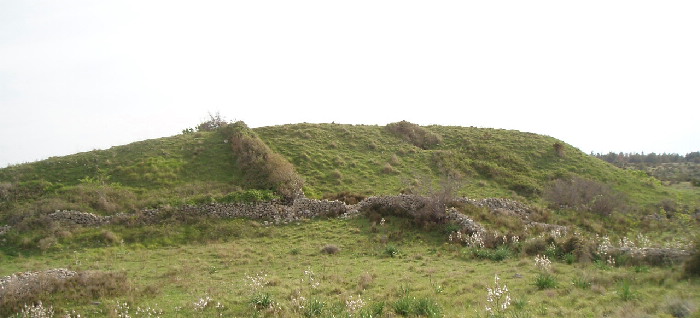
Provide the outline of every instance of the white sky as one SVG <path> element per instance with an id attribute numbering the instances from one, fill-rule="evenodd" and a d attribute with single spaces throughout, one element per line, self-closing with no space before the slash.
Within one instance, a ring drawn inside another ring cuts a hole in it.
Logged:
<path id="1" fill-rule="evenodd" d="M 304 122 L 330 122 L 356 124 L 383 124 L 403 120 L 419 123 L 515 129 L 554 136 L 587 152 L 630 151 L 686 153 L 700 149 L 700 1 L 589 1 L 384 1 L 380 0 L 191 1 L 0 0 L 0 166 L 173 135 L 206 119 L 208 112 L 219 112 L 228 119 L 243 120 L 253 127 Z"/>

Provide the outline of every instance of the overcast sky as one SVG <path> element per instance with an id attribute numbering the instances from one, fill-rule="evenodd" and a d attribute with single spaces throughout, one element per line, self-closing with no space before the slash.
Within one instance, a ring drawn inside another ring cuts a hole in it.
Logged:
<path id="1" fill-rule="evenodd" d="M 251 127 L 307 122 L 330 122 L 354 124 L 383 124 L 403 120 L 417 123 L 514 129 L 554 136 L 587 152 L 674 152 L 684 154 L 700 148 L 700 1 L 560 1 L 381 1 L 314 1 L 148 1 L 0 0 L 0 166 L 173 135 L 206 119 L 209 112 L 220 112 L 225 118 L 245 121 Z"/>

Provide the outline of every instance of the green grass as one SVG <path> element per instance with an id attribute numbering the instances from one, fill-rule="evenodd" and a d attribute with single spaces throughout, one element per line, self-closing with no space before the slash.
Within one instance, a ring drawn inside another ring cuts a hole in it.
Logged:
<path id="1" fill-rule="evenodd" d="M 696 205 L 700 197 L 698 188 L 668 187 L 638 171 L 621 169 L 580 151 L 552 137 L 510 130 L 446 126 L 429 126 L 421 128 L 440 136 L 442 142 L 427 149 L 419 148 L 381 126 L 326 124 L 292 124 L 252 129 L 271 149 L 287 158 L 305 180 L 306 196 L 318 198 L 343 192 L 366 195 L 393 194 L 407 190 L 424 192 L 437 186 L 437 181 L 448 175 L 460 177 L 458 194 L 474 198 L 493 197 L 510 197 L 542 205 L 541 194 L 553 178 L 578 176 L 604 183 L 627 196 L 633 211 L 647 212 L 653 206 L 669 198 L 681 205 Z M 120 210 L 178 203 L 184 198 L 196 195 L 222 196 L 232 191 L 250 189 L 252 184 L 246 181 L 223 131 L 183 134 L 65 156 L 0 169 L 0 184 L 10 185 L 22 195 L 9 201 L 31 202 L 41 198 L 60 198 L 65 201 L 55 207 L 77 207 L 97 212 L 109 210 L 109 206 L 75 203 L 69 198 L 80 198 L 79 194 L 69 195 L 73 188 L 92 182 L 121 189 L 132 195 L 131 204 L 124 208 L 118 204 Z M 563 145 L 563 157 L 555 151 L 554 143 Z"/>
<path id="2" fill-rule="evenodd" d="M 249 220 L 229 220 L 217 225 L 219 230 L 225 230 L 229 233 L 187 244 L 177 240 L 172 244 L 134 242 L 107 246 L 96 244 L 87 248 L 64 245 L 39 254 L 10 256 L 0 253 L 0 275 L 8 275 L 14 272 L 62 267 L 78 270 L 125 271 L 135 289 L 152 291 L 133 295 L 67 301 L 57 294 L 48 303 L 61 312 L 65 309 L 75 310 L 85 315 L 102 317 L 115 308 L 117 302 L 127 302 L 134 313 L 136 307 L 157 307 L 163 310 L 165 317 L 192 317 L 217 315 L 247 317 L 255 314 L 290 317 L 299 317 L 331 315 L 342 316 L 346 313 L 345 302 L 350 296 L 362 298 L 365 302 L 364 313 L 382 307 L 383 314 L 406 312 L 417 317 L 448 317 L 484 315 L 486 289 L 496 273 L 500 275 L 502 285 L 507 285 L 514 300 L 527 297 L 527 304 L 520 304 L 519 315 L 530 313 L 538 317 L 579 317 L 600 316 L 618 313 L 624 304 L 633 301 L 652 313 L 663 314 L 660 295 L 690 297 L 690 301 L 700 301 L 700 285 L 679 275 L 679 267 L 652 267 L 646 272 L 637 273 L 625 267 L 614 267 L 604 271 L 595 270 L 593 265 L 556 263 L 557 281 L 570 282 L 579 277 L 587 277 L 593 286 L 585 288 L 564 284 L 555 289 L 540 289 L 531 283 L 539 274 L 530 259 L 517 255 L 499 262 L 462 258 L 461 251 L 445 244 L 444 234 L 416 229 L 409 220 L 391 218 L 378 232 L 374 232 L 368 219 L 360 218 L 347 220 L 336 219 L 312 221 L 277 227 L 263 227 Z M 246 277 L 261 272 L 268 275 L 262 289 L 254 291 L 248 287 Z M 403 251 L 396 257 L 387 257 L 381 239 L 385 235 L 396 239 L 390 242 Z M 296 295 L 304 296 L 312 309 L 294 311 L 290 299 Z M 207 296 L 213 299 L 203 313 L 194 310 L 194 303 Z M 340 253 L 331 256 L 320 252 L 320 248 L 330 243 L 341 248 Z M 319 285 L 313 289 L 304 278 L 306 270 L 312 270 Z M 634 298 L 628 299 L 620 293 L 623 281 L 627 281 Z M 139 230 L 111 228 L 118 235 Z M 372 284 L 359 284 L 361 277 L 372 276 Z M 266 306 L 273 302 L 278 313 Z M 298 253 L 289 253 L 290 249 L 298 249 Z M 441 286 L 440 292 L 436 291 L 435 285 Z M 402 232 L 401 236 L 387 234 Z M 224 308 L 215 308 L 219 302 Z M 196 238 L 202 234 L 189 234 Z"/>
<path id="3" fill-rule="evenodd" d="M 96 299 L 54 296 L 49 300 L 58 310 L 73 309 L 90 316 L 106 316 L 126 301 L 133 315 L 137 307 L 161 308 L 170 317 L 218 316 L 303 317 L 346 316 L 349 297 L 361 297 L 365 304 L 353 317 L 401 315 L 427 317 L 483 316 L 487 285 L 497 273 L 516 299 L 528 298 L 505 313 L 513 317 L 592 317 L 618 315 L 631 304 L 645 313 L 664 314 L 659 294 L 698 303 L 700 290 L 695 279 L 682 278 L 678 263 L 660 267 L 627 267 L 621 258 L 614 267 L 601 260 L 591 263 L 578 263 L 580 254 L 564 253 L 560 248 L 550 249 L 543 236 L 536 247 L 532 242 L 492 249 L 468 249 L 444 242 L 449 231 L 418 229 L 411 220 L 390 217 L 385 227 L 375 227 L 365 218 L 346 220 L 318 220 L 271 228 L 249 220 L 220 220 L 192 217 L 144 226 L 108 225 L 100 228 L 60 227 L 44 220 L 43 215 L 62 208 L 102 214 L 129 213 L 145 208 L 216 202 L 264 201 L 279 197 L 269 189 L 256 189 L 237 165 L 236 156 L 222 131 L 177 135 L 0 169 L 0 222 L 23 227 L 11 231 L 0 240 L 0 274 L 59 267 L 127 273 L 136 293 Z M 698 227 L 692 213 L 700 201 L 700 188 L 684 184 L 666 186 L 640 171 L 619 169 L 551 137 L 509 130 L 436 126 L 421 127 L 441 142 L 421 148 L 380 126 L 324 124 L 297 124 L 257 128 L 253 131 L 275 152 L 285 157 L 305 180 L 305 195 L 318 198 L 341 194 L 365 196 L 413 191 L 429 194 L 448 175 L 459 179 L 456 194 L 472 198 L 505 197 L 527 202 L 539 209 L 537 217 L 549 223 L 565 225 L 587 236 L 608 235 L 614 241 L 644 232 L 655 245 L 692 238 Z M 603 183 L 626 196 L 626 205 L 607 216 L 561 208 L 548 210 L 541 194 L 553 179 L 576 176 Z M 523 235 L 523 221 L 515 217 L 492 213 L 487 209 L 459 207 L 498 235 Z M 532 245 L 557 261 L 555 274 L 544 278 L 521 253 Z M 269 276 L 263 289 L 253 292 L 246 287 L 246 276 L 262 271 Z M 304 272 L 312 269 L 321 285 L 310 288 Z M 675 212 L 659 210 L 659 203 L 671 200 L 679 209 Z M 211 297 L 204 311 L 195 311 L 194 302 Z M 293 308 L 292 300 L 304 296 L 304 309 Z M 337 253 L 322 253 L 325 246 L 337 246 Z M 641 217 L 655 212 L 663 217 L 658 220 Z"/>

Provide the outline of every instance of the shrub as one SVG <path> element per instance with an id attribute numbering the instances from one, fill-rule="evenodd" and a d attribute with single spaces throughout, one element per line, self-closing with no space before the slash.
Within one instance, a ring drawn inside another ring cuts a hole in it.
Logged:
<path id="1" fill-rule="evenodd" d="M 400 253 L 399 249 L 396 247 L 392 245 L 387 245 L 389 246 L 386 246 L 384 251 L 386 255 L 393 258 L 394 257 L 398 256 Z"/>
<path id="2" fill-rule="evenodd" d="M 420 298 L 415 304 L 414 312 L 416 315 L 428 317 L 442 317 L 442 311 L 440 306 L 434 301 L 430 299 L 426 298 Z"/>
<path id="3" fill-rule="evenodd" d="M 402 316 L 408 316 L 412 313 L 414 308 L 415 298 L 409 297 L 410 296 L 405 296 L 401 298 L 394 302 L 392 306 L 395 313 Z"/>
<path id="4" fill-rule="evenodd" d="M 555 276 L 552 275 L 548 273 L 539 273 L 535 280 L 534 284 L 537 288 L 541 290 L 546 289 L 556 288 L 558 284 Z"/>
<path id="5" fill-rule="evenodd" d="M 199 124 L 196 128 L 197 132 L 206 131 L 213 131 L 218 129 L 228 124 L 228 122 L 221 116 L 219 112 L 217 112 L 214 114 L 209 113 L 209 119 Z M 187 129 L 182 132 L 192 132 L 192 129 Z"/>
<path id="6" fill-rule="evenodd" d="M 245 123 L 240 121 L 235 123 L 226 125 L 222 130 L 231 142 L 231 146 L 237 158 L 237 162 L 244 172 L 244 176 L 247 182 L 255 187 L 265 189 L 273 189 L 286 199 L 290 200 L 295 197 L 302 194 L 302 190 L 304 182 L 302 177 L 296 173 L 294 166 L 281 155 L 272 151 Z"/>
<path id="7" fill-rule="evenodd" d="M 609 186 L 595 181 L 577 177 L 568 180 L 558 179 L 553 181 L 544 193 L 545 200 L 549 201 L 553 208 L 567 207 L 582 211 L 588 211 L 603 215 L 610 215 L 616 209 L 623 206 L 624 200 L 621 194 L 612 190 Z"/>
<path id="8" fill-rule="evenodd" d="M 620 288 L 618 292 L 619 297 L 624 301 L 629 301 L 637 298 L 637 293 L 633 291 L 632 290 L 629 281 L 625 280 L 621 284 Z"/>
<path id="9" fill-rule="evenodd" d="M 330 244 L 329 245 L 325 245 L 321 250 L 321 253 L 331 255 L 336 254 L 340 252 L 340 248 L 337 247 L 337 246 Z"/>
<path id="10" fill-rule="evenodd" d="M 502 261 L 512 257 L 513 254 L 509 247 L 505 245 L 502 245 L 494 249 L 484 248 L 472 248 L 471 251 L 472 256 L 481 259 L 488 259 L 492 261 Z"/>
<path id="11" fill-rule="evenodd" d="M 700 277 L 700 241 L 696 241 L 694 245 L 695 246 L 695 250 L 692 256 L 687 260 L 684 265 L 684 275 L 688 277 Z"/>
<path id="12" fill-rule="evenodd" d="M 441 136 L 421 126 L 405 121 L 400 121 L 402 122 L 391 123 L 386 126 L 387 130 L 402 139 L 422 149 L 428 149 L 439 144 L 442 140 Z"/>
<path id="13" fill-rule="evenodd" d="M 274 305 L 274 301 L 272 297 L 269 293 L 263 293 L 262 292 L 254 294 L 250 301 L 250 304 L 257 310 L 261 310 L 270 308 Z"/>
<path id="14" fill-rule="evenodd" d="M 556 155 L 560 157 L 564 157 L 565 155 L 564 149 L 564 145 L 558 142 L 557 142 L 553 144 L 553 148 L 555 152 Z"/>
<path id="15" fill-rule="evenodd" d="M 691 301 L 687 299 L 679 298 L 675 298 L 666 300 L 666 312 L 674 317 L 681 318 L 689 317 L 697 310 L 697 306 Z"/>
<path id="16" fill-rule="evenodd" d="M 304 314 L 305 317 L 316 317 L 320 316 L 323 312 L 325 307 L 326 307 L 326 303 L 320 300 L 316 299 L 312 299 L 312 300 L 308 302 L 305 309 Z"/>
<path id="17" fill-rule="evenodd" d="M 370 286 L 374 281 L 374 276 L 368 273 L 363 273 L 359 278 L 358 286 L 360 290 L 364 290 L 370 287 Z"/>
<path id="18" fill-rule="evenodd" d="M 576 287 L 582 289 L 590 289 L 592 284 L 591 281 L 584 277 L 576 277 L 572 280 L 572 284 Z"/>
<path id="19" fill-rule="evenodd" d="M 524 242 L 523 247 L 523 251 L 526 255 L 530 256 L 534 256 L 540 254 L 544 254 L 548 247 L 547 243 L 544 238 L 534 238 L 536 239 L 531 239 Z"/>
<path id="20" fill-rule="evenodd" d="M 87 271 L 85 272 L 77 272 L 74 276 L 63 278 L 46 273 L 39 273 L 32 279 L 20 282 L 16 281 L 5 284 L 0 295 L 0 315 L 5 316 L 19 311 L 24 304 L 37 303 L 46 300 L 64 299 L 72 302 L 83 303 L 99 298 L 121 296 L 133 290 L 125 272 L 109 272 Z"/>

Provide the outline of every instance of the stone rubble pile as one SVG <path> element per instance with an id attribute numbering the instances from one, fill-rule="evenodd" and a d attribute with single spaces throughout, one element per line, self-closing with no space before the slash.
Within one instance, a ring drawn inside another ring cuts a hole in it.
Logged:
<path id="1" fill-rule="evenodd" d="M 0 235 L 3 235 L 8 232 L 11 228 L 11 226 L 7 225 L 3 225 L 5 226 L 0 226 Z"/>
<path id="2" fill-rule="evenodd" d="M 629 256 L 633 262 L 656 265 L 664 265 L 676 263 L 680 263 L 692 256 L 692 251 L 688 250 L 672 248 L 648 248 L 626 247 L 621 247 L 619 248 L 611 248 L 607 253 L 611 255 L 622 255 Z"/>
<path id="3" fill-rule="evenodd" d="M 8 292 L 21 294 L 24 293 L 35 293 L 40 291 L 45 288 L 45 284 L 48 284 L 55 280 L 63 280 L 77 275 L 77 272 L 62 268 L 56 268 L 43 271 L 33 272 L 28 272 L 16 273 L 9 276 L 0 277 L 0 299 Z"/>
<path id="4" fill-rule="evenodd" d="M 454 222 L 460 226 L 463 232 L 470 234 L 479 233 L 477 234 L 482 234 L 486 232 L 485 228 L 477 222 L 476 222 L 468 216 L 461 213 L 454 208 L 450 208 L 447 212 L 447 219 Z"/>
<path id="5" fill-rule="evenodd" d="M 77 211 L 67 210 L 57 210 L 47 216 L 51 219 L 58 222 L 90 226 L 98 226 L 104 224 L 109 223 L 111 216 L 101 216 L 90 213 Z"/>

